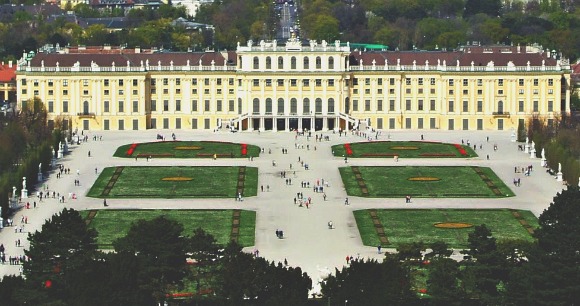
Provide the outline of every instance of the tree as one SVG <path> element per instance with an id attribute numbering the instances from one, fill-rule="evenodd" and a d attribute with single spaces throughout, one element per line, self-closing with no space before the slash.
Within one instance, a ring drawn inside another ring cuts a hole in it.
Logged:
<path id="1" fill-rule="evenodd" d="M 326 278 L 322 284 L 322 293 L 325 299 L 341 304 L 348 299 L 348 304 L 357 305 L 406 305 L 413 304 L 416 300 L 415 294 L 411 291 L 409 267 L 403 264 L 396 255 L 388 254 L 381 264 L 375 260 L 353 260 L 348 267 L 345 267 L 341 270 L 336 269 L 335 275 L 331 275 Z"/>
<path id="2" fill-rule="evenodd" d="M 448 244 L 442 241 L 436 241 L 430 245 L 430 247 L 432 251 L 431 252 L 426 254 L 424 257 L 434 259 L 432 258 L 449 257 L 453 252 L 453 250 L 450 250 Z"/>
<path id="3" fill-rule="evenodd" d="M 467 0 L 465 6 L 464 17 L 469 17 L 481 13 L 486 14 L 493 17 L 500 17 L 500 12 L 502 7 L 501 0 Z"/>
<path id="4" fill-rule="evenodd" d="M 431 297 L 431 305 L 463 305 L 465 301 L 465 293 L 459 285 L 460 268 L 458 262 L 450 258 L 438 257 L 431 261 L 429 268 L 429 276 L 427 282 L 428 293 Z"/>
<path id="5" fill-rule="evenodd" d="M 52 218 L 43 224 L 42 230 L 29 234 L 30 248 L 24 252 L 31 259 L 24 263 L 23 267 L 28 287 L 34 290 L 40 290 L 50 282 L 51 287 L 43 289 L 49 298 L 56 300 L 66 300 L 70 294 L 76 294 L 69 291 L 71 284 L 71 276 L 74 271 L 80 270 L 96 256 L 96 240 L 97 234 L 95 230 L 87 228 L 86 224 L 78 212 L 72 209 L 63 209 L 59 214 L 55 214 Z"/>
<path id="6" fill-rule="evenodd" d="M 163 300 L 166 294 L 171 287 L 179 287 L 187 273 L 186 264 L 186 257 L 185 250 L 187 241 L 182 235 L 183 227 L 180 223 L 164 216 L 160 216 L 150 220 L 140 220 L 132 224 L 126 236 L 118 239 L 113 242 L 113 246 L 117 252 L 128 252 L 132 254 L 136 254 L 139 261 L 141 263 L 138 276 L 140 284 L 150 292 L 151 292 L 157 301 Z"/>

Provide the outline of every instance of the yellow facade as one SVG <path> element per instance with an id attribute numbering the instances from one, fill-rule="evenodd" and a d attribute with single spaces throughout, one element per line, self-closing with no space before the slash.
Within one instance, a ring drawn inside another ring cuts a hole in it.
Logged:
<path id="1" fill-rule="evenodd" d="M 567 62 L 551 58 L 549 54 L 503 50 L 494 53 L 487 49 L 479 53 L 474 49 L 450 52 L 386 52 L 370 53 L 351 51 L 349 46 L 313 42 L 304 47 L 294 40 L 284 46 L 263 42 L 257 45 L 238 46 L 236 52 L 174 53 L 82 54 L 37 54 L 32 60 L 19 62 L 17 74 L 17 95 L 20 108 L 27 100 L 38 97 L 45 103 L 51 123 L 58 118 L 64 119 L 75 128 L 89 130 L 201 129 L 210 130 L 231 126 L 243 130 L 328 130 L 370 127 L 377 129 L 505 130 L 516 128 L 519 121 L 534 117 L 553 120 L 570 111 L 570 68 Z"/>

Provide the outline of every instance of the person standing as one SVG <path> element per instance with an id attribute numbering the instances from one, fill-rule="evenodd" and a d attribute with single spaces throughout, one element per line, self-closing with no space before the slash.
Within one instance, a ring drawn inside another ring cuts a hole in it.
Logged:
<path id="1" fill-rule="evenodd" d="M 108 205 L 106 199 L 106 197 L 103 201 L 104 208 L 105 207 L 109 206 Z"/>

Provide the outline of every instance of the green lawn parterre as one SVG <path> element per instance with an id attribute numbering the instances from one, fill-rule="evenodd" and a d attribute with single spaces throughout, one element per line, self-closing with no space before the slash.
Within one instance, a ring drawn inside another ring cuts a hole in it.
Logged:
<path id="1" fill-rule="evenodd" d="M 480 210 L 460 209 L 376 209 L 377 215 L 383 225 L 385 233 L 390 243 L 387 247 L 396 247 L 400 244 L 422 241 L 427 244 L 437 241 L 443 241 L 447 243 L 453 248 L 467 248 L 468 233 L 472 232 L 473 228 L 452 229 L 436 228 L 434 224 L 440 222 L 467 222 L 475 226 L 485 224 L 492 232 L 493 236 L 499 240 L 518 240 L 533 241 L 534 239 L 512 214 L 510 209 L 484 209 Z M 371 246 L 377 246 L 380 242 L 368 210 L 358 210 L 353 212 L 364 245 Z M 523 219 L 534 229 L 538 228 L 538 219 L 529 211 L 517 210 Z"/>
<path id="2" fill-rule="evenodd" d="M 164 215 L 181 223 L 184 227 L 184 235 L 190 236 L 194 230 L 200 227 L 210 234 L 214 236 L 218 243 L 225 245 L 230 241 L 230 235 L 232 226 L 233 210 L 115 210 L 111 209 L 109 210 L 98 210 L 96 215 L 89 225 L 90 228 L 94 228 L 98 233 L 98 237 L 97 242 L 100 249 L 110 249 L 114 240 L 125 236 L 133 222 L 141 219 L 150 220 L 160 215 Z M 241 210 L 240 223 L 240 231 L 238 242 L 243 246 L 250 246 L 254 245 L 256 211 Z M 84 219 L 88 216 L 89 211 L 80 211 Z"/>
<path id="3" fill-rule="evenodd" d="M 393 158 L 394 155 L 398 155 L 401 158 L 469 158 L 478 156 L 472 147 L 463 145 L 461 146 L 465 151 L 467 155 L 460 154 L 458 149 L 453 144 L 436 142 L 406 141 L 375 141 L 371 142 L 364 142 L 350 143 L 350 147 L 352 151 L 350 158 Z M 346 153 L 344 144 L 331 146 L 334 156 L 344 157 Z"/>
<path id="4" fill-rule="evenodd" d="M 235 198 L 237 194 L 239 167 L 196 166 L 196 167 L 177 166 L 163 167 L 142 167 L 125 167 L 116 181 L 113 187 L 107 195 L 103 194 L 117 167 L 108 167 L 103 170 L 89 191 L 87 196 L 105 198 Z M 254 167 L 246 167 L 243 196 L 257 196 L 258 169 Z M 165 181 L 161 179 L 169 177 L 181 177 L 192 178 L 188 181 Z"/>
<path id="5" fill-rule="evenodd" d="M 132 144 L 127 144 L 119 147 L 114 154 L 115 157 L 134 158 L 138 156 L 142 157 L 151 156 L 154 158 L 213 158 L 213 154 L 217 154 L 219 158 L 246 158 L 251 156 L 258 157 L 261 149 L 257 146 L 247 144 L 247 150 L 246 155 L 242 155 L 242 144 L 238 143 L 206 141 L 159 141 L 157 142 L 138 143 L 135 149 L 131 155 L 126 155 Z"/>
<path id="6" fill-rule="evenodd" d="M 503 197 L 515 195 L 490 168 L 482 167 L 456 166 L 421 166 L 375 167 L 357 166 L 368 191 L 368 195 L 364 195 L 351 167 L 343 167 L 339 168 L 343 183 L 348 195 L 387 198 L 398 197 L 403 198 L 407 195 L 414 197 L 462 197 L 466 198 L 481 197 Z M 484 180 L 476 173 L 475 169 L 479 169 L 497 189 L 499 194 L 494 193 Z M 418 179 L 422 177 L 436 178 L 440 180 L 432 181 L 408 180 L 412 178 Z"/>

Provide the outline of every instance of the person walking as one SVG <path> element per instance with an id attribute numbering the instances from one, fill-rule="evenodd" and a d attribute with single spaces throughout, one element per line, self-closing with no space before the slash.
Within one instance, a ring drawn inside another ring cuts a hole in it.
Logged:
<path id="1" fill-rule="evenodd" d="M 103 202 L 104 207 L 108 207 L 108 205 L 106 199 L 104 199 Z"/>

